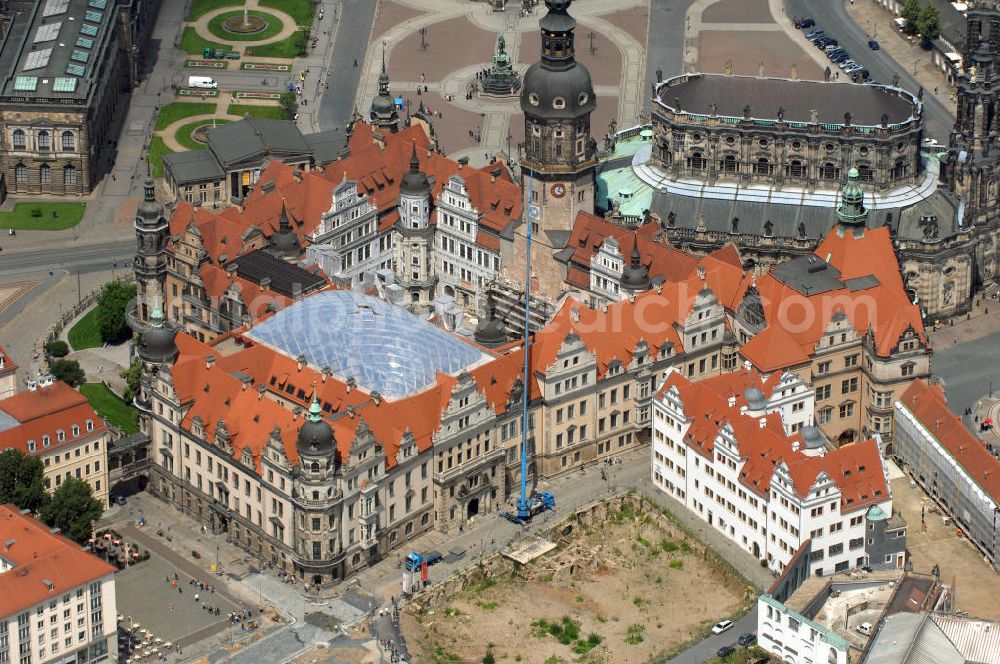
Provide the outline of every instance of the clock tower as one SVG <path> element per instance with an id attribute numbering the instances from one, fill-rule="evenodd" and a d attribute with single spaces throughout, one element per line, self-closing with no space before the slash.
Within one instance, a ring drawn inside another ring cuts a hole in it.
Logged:
<path id="1" fill-rule="evenodd" d="M 555 297 L 563 288 L 563 267 L 552 255 L 562 249 L 579 211 L 593 213 L 597 148 L 590 132 L 590 117 L 597 104 L 590 74 L 586 67 L 575 59 L 574 36 L 575 20 L 567 13 L 572 0 L 546 0 L 547 14 L 540 20 L 541 42 L 541 59 L 529 67 L 524 76 L 520 99 L 525 125 L 525 141 L 521 148 L 521 182 L 525 197 L 524 221 L 515 231 L 514 254 L 506 264 L 511 268 L 506 277 L 521 282 L 524 278 L 524 249 L 528 222 L 532 223 L 532 266 L 534 294 L 544 298 Z M 520 266 L 520 277 L 515 273 Z"/>

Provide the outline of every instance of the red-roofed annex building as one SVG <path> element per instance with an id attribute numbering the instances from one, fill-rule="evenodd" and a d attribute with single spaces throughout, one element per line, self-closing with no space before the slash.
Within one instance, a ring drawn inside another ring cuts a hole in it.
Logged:
<path id="1" fill-rule="evenodd" d="M 39 458 L 43 464 L 46 488 L 51 491 L 58 487 L 65 478 L 74 477 L 88 483 L 95 497 L 106 507 L 108 503 L 109 486 L 108 471 L 108 446 L 111 436 L 107 427 L 82 394 L 61 381 L 53 381 L 51 377 L 44 377 L 39 381 L 30 381 L 28 389 L 4 400 L 0 400 L 0 450 L 15 449 Z"/>
<path id="2" fill-rule="evenodd" d="M 13 663 L 78 662 L 117 662 L 117 613 L 114 568 L 85 549 L 8 504 L 0 506 L 0 655 L 0 661 Z"/>
<path id="3" fill-rule="evenodd" d="M 895 434 L 892 450 L 913 477 L 939 506 L 943 507 L 965 534 L 996 570 L 1000 572 L 1000 543 L 996 536 L 1000 522 L 1000 463 L 984 442 L 973 435 L 949 408 L 941 385 L 915 379 L 895 404 Z"/>
<path id="4" fill-rule="evenodd" d="M 695 383 L 671 370 L 654 400 L 652 471 L 654 484 L 779 574 L 807 539 L 811 541 L 810 572 L 821 576 L 857 567 L 902 569 L 905 550 L 905 522 L 893 515 L 891 494 L 878 442 L 871 439 L 834 448 L 814 427 L 805 427 L 792 434 L 782 412 L 811 412 L 812 390 L 789 372 L 770 382 L 754 372 L 731 374 Z M 891 524 L 875 533 L 874 523 Z"/>

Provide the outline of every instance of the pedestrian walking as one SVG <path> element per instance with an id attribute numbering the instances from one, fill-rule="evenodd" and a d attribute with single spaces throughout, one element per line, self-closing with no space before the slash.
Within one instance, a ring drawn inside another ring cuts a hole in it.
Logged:
<path id="1" fill-rule="evenodd" d="M 174 606 L 173 602 L 170 602 L 169 605 L 169 610 L 172 612 L 174 610 Z"/>
<path id="2" fill-rule="evenodd" d="M 353 64 L 354 68 L 357 68 L 358 66 L 358 61 L 355 59 Z"/>
<path id="3" fill-rule="evenodd" d="M 200 601 L 200 594 L 196 592 L 194 596 L 195 601 L 198 602 Z"/>

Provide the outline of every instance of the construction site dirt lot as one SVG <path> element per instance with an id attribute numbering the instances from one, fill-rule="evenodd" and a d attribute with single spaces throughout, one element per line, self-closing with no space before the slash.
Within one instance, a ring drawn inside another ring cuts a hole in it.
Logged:
<path id="1" fill-rule="evenodd" d="M 907 523 L 907 549 L 914 571 L 930 574 L 935 564 L 940 566 L 942 582 L 949 585 L 955 583 L 955 609 L 983 619 L 1000 620 L 1000 578 L 976 547 L 966 539 L 956 535 L 956 527 L 951 519 L 945 520 L 933 501 L 929 499 L 919 486 L 911 486 L 909 475 L 891 480 L 894 510 L 901 512 Z M 927 508 L 921 525 L 921 506 Z"/>
<path id="2" fill-rule="evenodd" d="M 481 661 L 489 650 L 498 662 L 522 662 L 526 664 L 554 664 L 561 662 L 635 663 L 648 661 L 703 633 L 717 621 L 744 609 L 751 594 L 743 582 L 699 542 L 686 536 L 673 522 L 639 499 L 608 507 L 607 516 L 585 524 L 570 520 L 558 526 L 558 549 L 521 567 L 500 556 L 471 571 L 453 587 L 442 589 L 433 601 L 416 597 L 402 616 L 402 627 L 415 662 Z"/>

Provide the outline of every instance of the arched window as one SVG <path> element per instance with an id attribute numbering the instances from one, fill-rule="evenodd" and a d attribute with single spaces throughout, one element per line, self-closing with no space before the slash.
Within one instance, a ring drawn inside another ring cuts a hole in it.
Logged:
<path id="1" fill-rule="evenodd" d="M 22 150 L 26 148 L 26 141 L 25 132 L 20 129 L 14 129 L 12 136 L 12 142 L 14 149 L 20 149 Z"/>
<path id="2" fill-rule="evenodd" d="M 39 170 L 40 180 L 42 184 L 51 184 L 51 167 L 47 164 L 42 164 Z"/>
<path id="3" fill-rule="evenodd" d="M 65 151 L 75 151 L 75 137 L 72 132 L 67 130 L 62 133 L 62 149 Z"/>
<path id="4" fill-rule="evenodd" d="M 902 158 L 898 158 L 895 163 L 892 170 L 892 179 L 899 179 L 907 176 L 908 168 L 906 160 Z"/>
<path id="5" fill-rule="evenodd" d="M 29 439 L 27 442 L 28 451 L 33 453 L 36 449 L 36 442 L 33 440 Z"/>
<path id="6" fill-rule="evenodd" d="M 15 167 L 15 179 L 16 183 L 21 184 L 26 184 L 28 180 L 27 171 L 27 167 L 22 163 L 18 163 Z"/>
<path id="7" fill-rule="evenodd" d="M 94 421 L 90 419 L 86 419 L 86 429 L 88 432 L 93 431 L 94 427 Z"/>
<path id="8" fill-rule="evenodd" d="M 694 152 L 688 160 L 689 168 L 695 171 L 700 171 L 704 169 L 705 164 L 705 160 L 703 156 L 702 152 L 698 151 L 699 152 Z"/>
<path id="9" fill-rule="evenodd" d="M 57 433 L 57 439 L 60 443 L 61 442 L 65 441 L 65 434 L 64 430 L 58 428 Z"/>
<path id="10" fill-rule="evenodd" d="M 874 175 L 872 168 L 868 165 L 859 165 L 858 169 L 859 179 L 860 181 L 867 182 L 873 181 Z"/>
<path id="11" fill-rule="evenodd" d="M 770 162 L 767 158 L 762 157 L 757 159 L 754 165 L 754 173 L 757 175 L 771 175 L 772 169 Z"/>
<path id="12" fill-rule="evenodd" d="M 320 469 L 319 463 L 315 461 L 313 461 L 311 465 L 311 471 L 315 473 L 318 473 Z"/>
<path id="13" fill-rule="evenodd" d="M 737 164 L 735 156 L 731 155 L 726 155 L 723 159 L 721 164 L 723 172 L 735 172 L 737 169 Z"/>
<path id="14" fill-rule="evenodd" d="M 820 178 L 828 180 L 835 180 L 840 178 L 840 169 L 836 165 L 831 162 L 825 162 L 820 170 Z"/>
<path id="15" fill-rule="evenodd" d="M 72 433 L 73 437 L 76 437 L 80 435 L 80 429 L 78 425 L 74 424 L 73 424 L 71 428 Z"/>
<path id="16" fill-rule="evenodd" d="M 792 160 L 789 165 L 788 170 L 788 174 L 790 177 L 801 178 L 805 176 L 805 170 L 800 160 Z"/>
<path id="17" fill-rule="evenodd" d="M 51 148 L 51 138 L 49 132 L 44 130 L 38 132 L 37 137 L 37 147 L 39 151 L 49 151 Z"/>
<path id="18" fill-rule="evenodd" d="M 76 168 L 72 165 L 68 165 L 64 167 L 64 184 L 68 186 L 75 186 L 77 183 L 77 173 Z"/>

